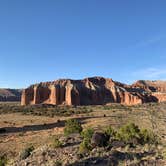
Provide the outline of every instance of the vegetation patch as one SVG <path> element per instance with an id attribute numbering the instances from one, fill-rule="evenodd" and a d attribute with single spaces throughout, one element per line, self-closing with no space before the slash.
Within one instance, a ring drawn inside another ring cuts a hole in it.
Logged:
<path id="1" fill-rule="evenodd" d="M 57 148 L 62 147 L 62 143 L 56 135 L 55 137 L 53 137 L 52 147 Z"/>
<path id="2" fill-rule="evenodd" d="M 74 119 L 71 119 L 67 120 L 65 124 L 64 133 L 66 136 L 74 133 L 81 133 L 82 129 L 83 129 L 80 122 L 78 120 Z"/>
<path id="3" fill-rule="evenodd" d="M 7 163 L 7 159 L 6 155 L 2 155 L 4 156 L 0 156 L 0 166 L 5 166 Z"/>
<path id="4" fill-rule="evenodd" d="M 54 166 L 62 166 L 62 161 L 58 160 L 54 162 Z"/>
<path id="5" fill-rule="evenodd" d="M 123 126 L 117 131 L 116 135 L 116 139 L 123 141 L 127 143 L 137 144 L 141 144 L 143 145 L 147 143 L 150 144 L 157 144 L 157 136 L 151 131 L 146 130 L 148 129 L 144 129 L 140 130 L 138 126 L 133 123 L 128 123 L 130 124 L 127 124 Z"/>
<path id="6" fill-rule="evenodd" d="M 91 151 L 94 147 L 99 146 L 99 147 L 112 146 L 119 146 L 130 145 L 134 146 L 138 144 L 142 145 L 149 144 L 157 144 L 157 136 L 152 132 L 146 129 L 142 129 L 142 130 L 136 125 L 134 123 L 131 123 L 124 125 L 116 131 L 110 126 L 107 127 L 104 131 L 105 132 L 94 132 L 94 130 L 90 128 L 83 130 L 81 134 L 83 138 L 83 140 L 80 145 L 79 148 L 79 152 L 81 153 L 85 153 Z"/>
<path id="7" fill-rule="evenodd" d="M 88 151 L 92 150 L 91 139 L 94 132 L 94 129 L 90 128 L 88 128 L 86 129 L 81 132 L 81 136 L 83 137 L 83 141 L 81 143 L 79 147 L 79 153 L 83 154 L 82 153 L 90 152 Z"/>
<path id="8" fill-rule="evenodd" d="M 21 152 L 20 156 L 21 157 L 19 158 L 23 160 L 30 156 L 32 152 L 34 149 L 33 145 L 31 145 L 27 147 Z"/>
<path id="9" fill-rule="evenodd" d="M 111 137 L 115 137 L 116 135 L 116 131 L 111 127 L 113 126 L 108 126 L 104 131 L 107 136 Z"/>
<path id="10" fill-rule="evenodd" d="M 42 104 L 36 105 L 32 105 L 22 106 L 18 103 L 0 103 L 0 114 L 13 113 L 18 113 L 18 112 L 23 114 L 26 115 L 44 116 L 52 117 L 57 116 L 68 116 L 72 115 L 77 114 L 89 113 L 93 111 L 93 109 L 91 107 L 87 106 L 82 106 L 84 107 L 79 106 L 75 107 L 76 106 L 64 106 L 48 105 Z"/>

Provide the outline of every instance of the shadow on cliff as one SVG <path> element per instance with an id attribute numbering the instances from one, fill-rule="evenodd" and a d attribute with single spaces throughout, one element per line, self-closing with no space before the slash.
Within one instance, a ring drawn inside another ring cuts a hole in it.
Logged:
<path id="1" fill-rule="evenodd" d="M 67 121 L 63 120 L 60 120 L 60 121 L 53 123 L 48 123 L 33 125 L 28 125 L 20 127 L 6 127 L 0 128 L 0 135 L 3 134 L 16 133 L 21 132 L 36 131 L 47 130 L 52 129 L 58 127 L 63 127 L 65 126 L 65 122 Z M 87 117 L 82 117 L 74 118 L 81 122 L 81 124 L 84 124 L 85 122 L 85 120 L 93 118 L 100 118 L 104 116 L 89 116 Z"/>

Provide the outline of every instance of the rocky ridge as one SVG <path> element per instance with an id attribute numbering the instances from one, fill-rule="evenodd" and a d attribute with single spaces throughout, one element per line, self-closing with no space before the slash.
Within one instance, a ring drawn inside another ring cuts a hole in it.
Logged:
<path id="1" fill-rule="evenodd" d="M 148 102 L 159 102 L 166 101 L 166 81 L 138 81 L 131 85 L 127 85 L 113 80 L 109 78 L 99 77 L 89 77 L 91 78 L 86 78 L 82 80 L 62 79 L 50 82 L 45 82 L 33 85 L 22 91 L 21 105 L 25 105 L 42 104 L 65 105 L 96 105 L 114 103 L 119 103 L 127 105 L 131 105 L 140 104 Z"/>

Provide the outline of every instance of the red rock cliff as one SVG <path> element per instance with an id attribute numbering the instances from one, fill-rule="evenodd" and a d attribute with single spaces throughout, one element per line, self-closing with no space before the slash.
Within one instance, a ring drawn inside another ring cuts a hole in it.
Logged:
<path id="1" fill-rule="evenodd" d="M 166 81 L 159 81 L 161 80 L 153 81 L 146 81 L 142 80 L 138 81 L 131 86 L 139 88 L 141 89 L 145 89 L 143 90 L 151 94 L 151 96 L 153 96 L 158 102 L 162 102 L 166 101 Z"/>
<path id="2" fill-rule="evenodd" d="M 47 82 L 33 85 L 23 91 L 22 94 L 21 105 L 41 104 L 66 105 L 95 105 L 99 104 L 118 103 L 129 105 L 139 104 L 147 102 L 158 101 L 166 101 L 166 98 L 162 96 L 159 97 L 159 89 L 164 93 L 166 88 L 162 83 L 162 87 L 154 86 L 149 83 L 145 85 L 144 83 L 137 82 L 131 86 L 120 83 L 112 80 L 113 79 L 108 79 L 101 77 L 91 77 L 93 78 L 88 78 L 81 80 L 62 79 L 51 82 Z M 157 89 L 154 93 L 153 88 Z M 156 93 L 156 95 L 153 94 Z"/>

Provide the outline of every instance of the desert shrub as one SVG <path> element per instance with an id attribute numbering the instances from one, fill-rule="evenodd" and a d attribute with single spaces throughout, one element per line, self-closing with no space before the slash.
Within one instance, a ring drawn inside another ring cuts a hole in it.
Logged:
<path id="1" fill-rule="evenodd" d="M 30 156 L 32 152 L 34 149 L 35 148 L 31 145 L 27 147 L 21 152 L 20 157 L 20 158 L 24 160 L 25 159 Z"/>
<path id="2" fill-rule="evenodd" d="M 162 153 L 163 159 L 166 160 L 166 148 L 165 148 Z"/>
<path id="3" fill-rule="evenodd" d="M 54 163 L 54 166 L 62 166 L 62 161 L 58 160 L 57 159 Z"/>
<path id="4" fill-rule="evenodd" d="M 145 144 L 157 144 L 158 142 L 158 138 L 152 131 L 145 129 L 140 130 L 138 126 L 133 123 L 128 123 L 130 124 L 125 125 L 120 128 L 116 134 L 116 138 L 119 140 L 121 140 L 127 143 L 140 144 L 144 145 Z"/>
<path id="5" fill-rule="evenodd" d="M 5 166 L 7 163 L 7 158 L 4 154 L 3 156 L 0 156 L 0 166 Z"/>
<path id="6" fill-rule="evenodd" d="M 64 130 L 64 134 L 67 135 L 74 133 L 81 133 L 82 129 L 81 123 L 79 123 L 79 121 L 75 119 L 70 119 L 66 121 Z"/>
<path id="7" fill-rule="evenodd" d="M 127 124 L 121 127 L 116 134 L 116 138 L 119 140 L 121 140 L 127 143 L 129 142 L 133 142 L 134 141 L 139 142 L 141 136 L 140 135 L 140 130 L 138 126 L 133 123 L 128 123 L 130 124 Z"/>
<path id="8" fill-rule="evenodd" d="M 58 116 L 68 116 L 70 115 L 84 113 L 90 112 L 93 110 L 91 110 L 86 107 L 70 107 L 66 106 L 60 107 L 54 105 L 38 104 L 40 105 L 30 106 L 31 105 L 26 106 L 22 106 L 18 103 L 8 103 L 4 104 L 0 103 L 0 114 L 15 112 L 20 112 L 24 115 L 28 115 L 30 114 L 38 116 L 51 116 L 49 117 Z"/>
<path id="9" fill-rule="evenodd" d="M 116 133 L 116 131 L 110 126 L 109 126 L 104 130 L 106 131 L 104 131 L 107 136 L 111 137 L 115 137 Z"/>
<path id="10" fill-rule="evenodd" d="M 85 139 L 91 139 L 94 132 L 94 129 L 92 128 L 88 128 L 86 129 L 81 132 L 81 136 Z"/>
<path id="11" fill-rule="evenodd" d="M 53 140 L 52 146 L 55 148 L 62 147 L 62 142 L 57 138 L 59 137 L 54 137 Z"/>
<path id="12" fill-rule="evenodd" d="M 92 146 L 90 142 L 90 140 L 85 138 L 84 140 L 83 138 L 83 140 L 79 146 L 79 153 L 82 153 L 80 154 L 85 153 L 86 153 L 90 151 L 91 149 L 92 151 Z"/>
<path id="13" fill-rule="evenodd" d="M 143 144 L 147 144 L 145 143 L 150 144 L 157 144 L 158 142 L 158 138 L 157 137 L 153 132 L 146 129 L 142 129 L 140 132 L 141 139 L 141 143 Z"/>
<path id="14" fill-rule="evenodd" d="M 91 139 L 94 132 L 94 129 L 90 128 L 88 128 L 86 129 L 81 132 L 81 136 L 83 137 L 83 141 L 81 143 L 79 147 L 79 152 L 81 153 L 85 153 L 90 151 L 91 149 L 92 151 Z"/>

